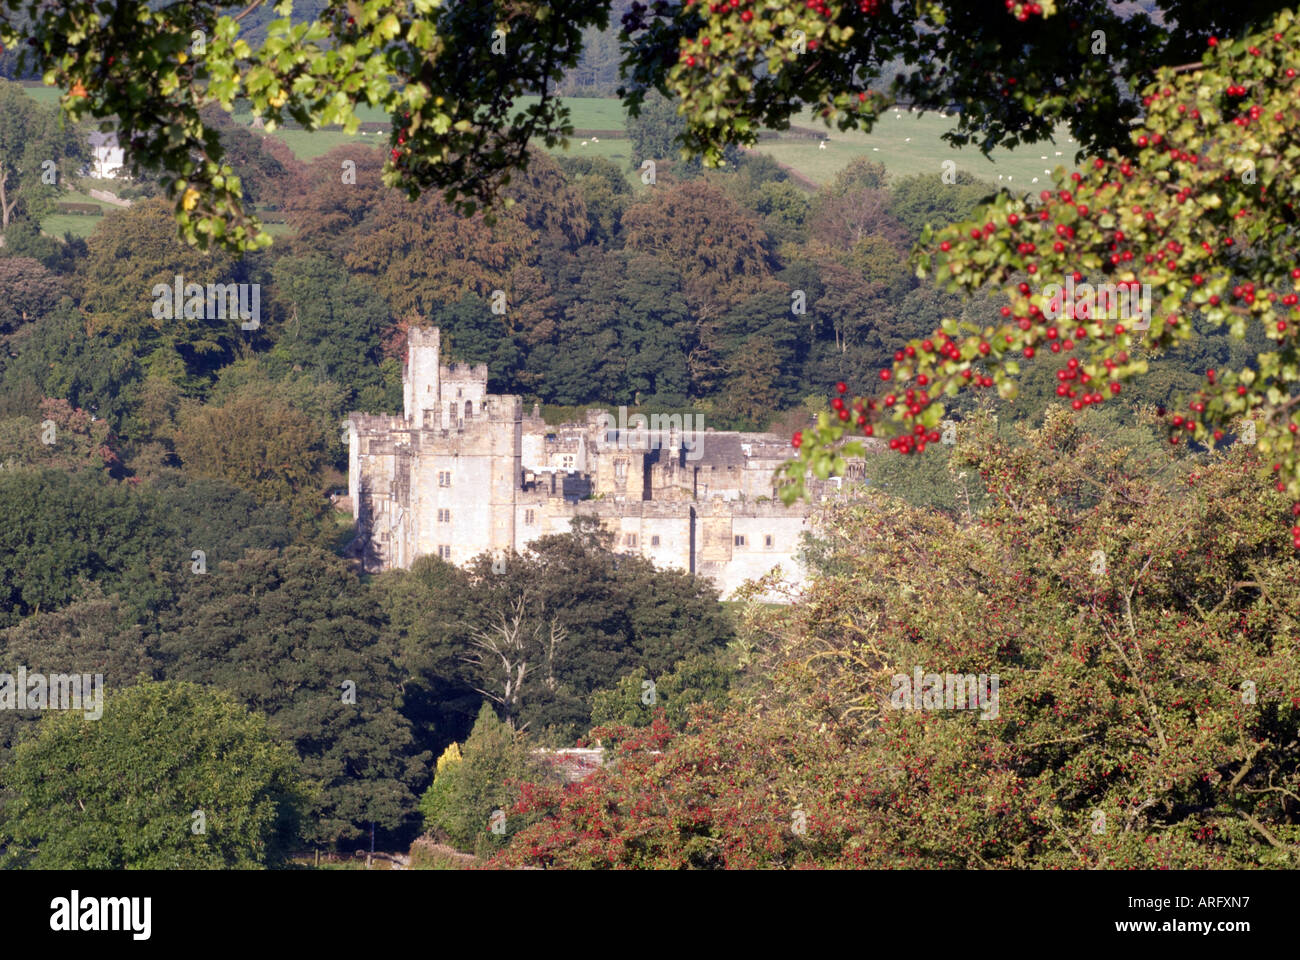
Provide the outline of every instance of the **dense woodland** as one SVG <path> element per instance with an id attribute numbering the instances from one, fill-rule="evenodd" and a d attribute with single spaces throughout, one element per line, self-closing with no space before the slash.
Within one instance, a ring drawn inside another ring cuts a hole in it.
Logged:
<path id="1" fill-rule="evenodd" d="M 862 383 L 945 317 L 992 318 L 993 300 L 963 299 L 916 275 L 908 256 L 926 227 L 966 219 L 995 188 L 936 170 L 895 178 L 864 158 L 815 191 L 765 156 L 740 150 L 717 172 L 675 157 L 676 113 L 652 98 L 628 128 L 639 156 L 659 157 L 653 185 L 606 160 L 534 154 L 494 218 L 461 215 L 432 193 L 411 204 L 380 184 L 383 150 L 350 145 L 303 164 L 278 140 L 223 119 L 220 134 L 251 202 L 289 226 L 272 247 L 237 260 L 177 244 L 172 208 L 144 173 L 88 240 L 48 238 L 36 227 L 55 197 L 39 179 L 19 182 L 0 254 L 0 666 L 104 674 L 110 698 L 102 725 L 0 710 L 0 843 L 10 866 L 278 866 L 301 849 L 356 845 L 374 825 L 382 844 L 404 846 L 422 831 L 501 866 L 1285 866 L 1297 840 L 1295 732 L 1300 568 L 1275 527 L 1286 502 L 1258 484 L 1247 447 L 1220 453 L 1159 443 L 1152 424 L 1211 367 L 1248 367 L 1263 340 L 1207 329 L 1194 346 L 1150 355 L 1150 374 L 1117 405 L 1078 414 L 1059 402 L 1056 363 L 1028 364 L 1017 400 L 957 401 L 958 439 L 913 458 L 871 457 L 868 490 L 830 507 L 805 551 L 816 580 L 809 597 L 781 609 L 751 601 L 723 605 L 709 585 L 614 552 L 608 537 L 588 525 L 543 541 L 496 576 L 486 556 L 464 571 L 427 557 L 408 570 L 364 578 L 341 556 L 354 531 L 328 497 L 346 482 L 340 421 L 349 411 L 398 412 L 405 330 L 437 323 L 451 359 L 488 363 L 492 389 L 542 403 L 553 420 L 595 404 L 699 413 L 715 428 L 798 430 L 841 382 Z M 1001 673 L 1010 692 L 999 723 L 887 711 L 877 703 L 895 664 Z M 153 318 L 151 289 L 179 274 L 188 282 L 261 283 L 261 327 L 199 317 Z M 1 137 L 75 169 L 85 148 L 43 108 L 4 82 Z M 563 787 L 534 751 L 598 739 L 622 759 L 577 787 Z M 240 768 L 193 759 L 180 782 L 169 773 L 193 744 L 222 744 Z M 610 53 L 594 41 L 573 88 L 606 86 Z M 520 686 L 490 653 L 506 637 L 530 666 Z M 129 771 L 127 792 L 69 768 Z M 140 822 L 130 791 L 161 797 Z M 1088 828 L 1097 808 L 1120 826 L 1107 835 Z M 1260 707 L 1242 708 L 1242 681 L 1258 688 Z M 208 833 L 190 831 L 193 809 L 208 809 Z M 94 794 L 90 814 L 67 799 Z"/>

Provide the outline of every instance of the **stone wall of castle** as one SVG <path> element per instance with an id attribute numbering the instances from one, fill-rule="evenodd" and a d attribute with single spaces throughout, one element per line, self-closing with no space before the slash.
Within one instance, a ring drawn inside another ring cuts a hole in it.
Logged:
<path id="1" fill-rule="evenodd" d="M 803 533 L 809 529 L 810 508 L 803 504 L 788 508 L 778 502 L 772 473 L 789 455 L 786 441 L 774 435 L 706 430 L 684 435 L 680 430 L 619 432 L 596 410 L 584 422 L 548 427 L 536 413 L 525 417 L 521 397 L 488 394 L 486 366 L 442 365 L 438 329 L 410 329 L 402 417 L 353 413 L 347 420 L 349 443 L 349 492 L 358 533 L 354 548 L 368 571 L 407 567 L 419 557 L 434 554 L 461 566 L 482 553 L 524 552 L 539 536 L 568 533 L 574 516 L 594 517 L 614 536 L 614 549 L 713 579 L 725 598 L 748 579 L 761 577 L 778 565 L 787 579 L 797 584 L 805 575 L 794 559 Z"/>

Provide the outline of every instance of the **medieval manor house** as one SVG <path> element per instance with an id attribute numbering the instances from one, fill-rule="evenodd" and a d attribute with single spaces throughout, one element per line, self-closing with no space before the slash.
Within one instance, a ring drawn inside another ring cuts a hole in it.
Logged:
<path id="1" fill-rule="evenodd" d="M 779 565 L 785 578 L 798 585 L 805 577 L 794 558 L 812 511 L 806 503 L 786 507 L 777 499 L 774 470 L 792 454 L 787 439 L 773 434 L 681 429 L 619 429 L 603 411 L 589 411 L 586 422 L 547 427 L 535 408 L 525 417 L 520 396 L 487 394 L 487 365 L 441 364 L 439 329 L 410 329 L 402 417 L 353 413 L 347 420 L 349 447 L 349 495 L 359 535 L 354 547 L 368 571 L 409 567 L 416 558 L 433 554 L 460 566 L 481 554 L 523 553 L 537 537 L 568 532 L 574 516 L 592 516 L 615 535 L 615 549 L 712 579 L 726 598 L 744 581 L 764 575 Z M 834 495 L 839 481 L 809 482 L 814 496 Z"/>

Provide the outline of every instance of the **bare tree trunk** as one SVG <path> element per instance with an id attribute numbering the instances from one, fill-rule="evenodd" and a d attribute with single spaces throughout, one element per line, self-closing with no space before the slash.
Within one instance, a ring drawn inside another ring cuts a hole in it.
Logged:
<path id="1" fill-rule="evenodd" d="M 0 167 L 0 229 L 7 229 L 12 213 L 18 202 L 17 195 L 10 203 L 7 196 L 7 186 L 8 170 Z"/>

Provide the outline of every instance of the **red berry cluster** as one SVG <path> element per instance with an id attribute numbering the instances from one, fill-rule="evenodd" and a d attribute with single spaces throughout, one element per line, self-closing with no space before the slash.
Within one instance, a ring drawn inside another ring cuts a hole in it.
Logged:
<path id="1" fill-rule="evenodd" d="M 867 16 L 874 16 L 878 14 L 880 5 L 879 0 L 860 0 L 858 6 L 861 13 Z"/>
<path id="2" fill-rule="evenodd" d="M 409 127 L 402 127 L 398 129 L 398 135 L 396 141 L 397 145 L 390 152 L 390 156 L 392 161 L 395 165 L 399 163 L 402 158 L 410 154 L 410 148 L 406 146 L 408 137 L 410 131 Z M 405 121 L 410 121 L 410 113 L 408 112 L 403 115 Z"/>
<path id="3" fill-rule="evenodd" d="M 1016 0 L 1005 0 L 1005 8 L 1014 15 L 1017 20 L 1022 22 L 1027 21 L 1030 16 L 1040 16 L 1043 12 L 1042 6 L 1037 3 L 1024 4 L 1016 2 Z"/>

